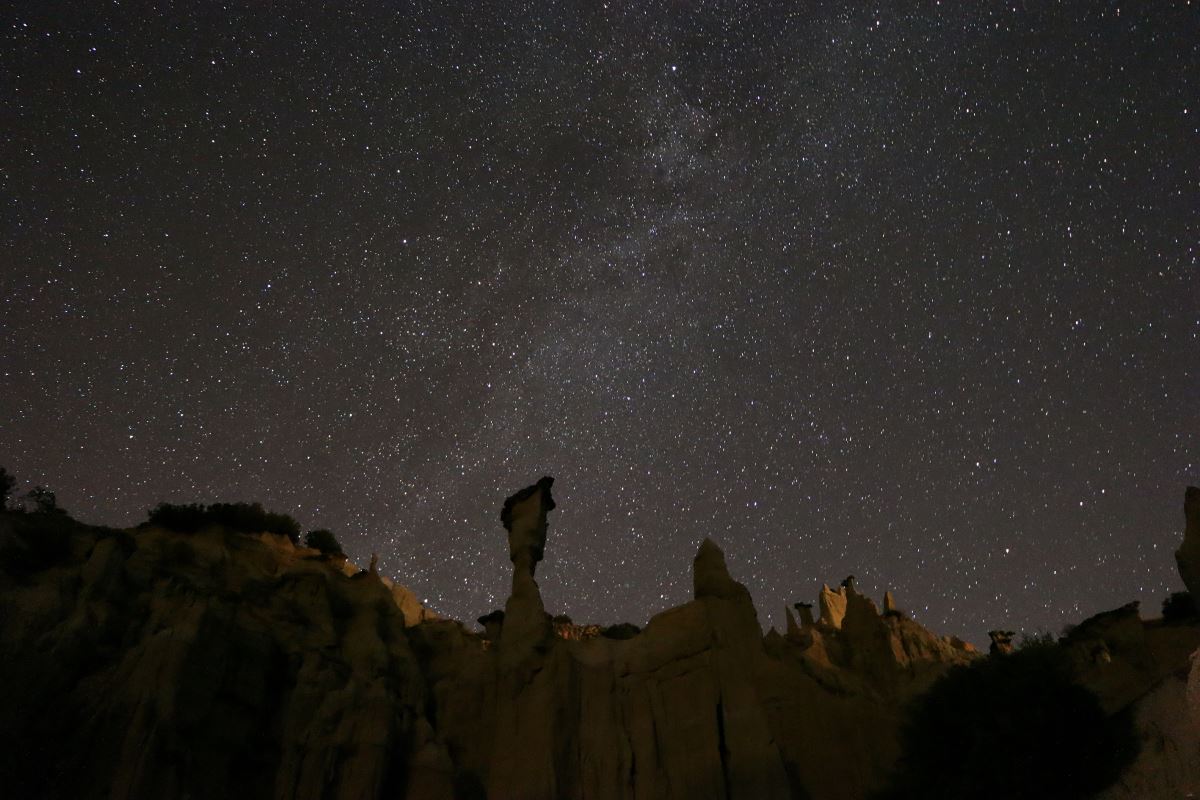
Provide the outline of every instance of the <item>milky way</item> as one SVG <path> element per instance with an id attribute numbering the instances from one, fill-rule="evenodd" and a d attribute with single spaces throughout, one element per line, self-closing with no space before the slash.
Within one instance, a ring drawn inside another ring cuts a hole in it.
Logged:
<path id="1" fill-rule="evenodd" d="M 690 597 L 690 560 L 705 535 L 715 539 L 755 598 L 764 624 L 780 624 L 782 608 L 851 573 L 871 596 L 888 589 L 924 624 L 979 641 L 990 626 L 1046 631 L 1137 598 L 1148 615 L 1179 583 L 1171 554 L 1181 537 L 1183 486 L 1200 482 L 1200 304 L 1197 287 L 1200 194 L 1200 9 L 1186 4 L 892 3 L 452 3 L 240 4 L 20 4 L 6 19 L 0 55 L 3 269 L 0 278 L 0 463 L 27 483 L 48 484 L 80 519 L 134 525 L 158 501 L 254 500 L 336 533 L 357 562 L 378 551 L 382 566 L 440 612 L 469 621 L 504 603 L 510 567 L 498 512 L 504 497 L 547 473 L 557 479 L 547 558 L 538 576 L 550 610 L 586 620 L 639 622 Z"/>

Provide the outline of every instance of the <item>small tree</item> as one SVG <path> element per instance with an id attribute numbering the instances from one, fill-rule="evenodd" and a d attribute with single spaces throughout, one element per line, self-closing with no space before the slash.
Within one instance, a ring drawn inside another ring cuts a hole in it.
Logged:
<path id="1" fill-rule="evenodd" d="M 26 495 L 26 499 L 34 504 L 34 512 L 41 513 L 57 513 L 62 514 L 66 512 L 58 506 L 56 496 L 54 492 L 46 488 L 39 485 L 30 490 Z"/>
<path id="2" fill-rule="evenodd" d="M 149 511 L 147 523 L 182 533 L 193 533 L 209 526 L 218 526 L 245 533 L 259 533 L 264 532 L 287 537 L 295 544 L 300 543 L 300 524 L 289 515 L 267 511 L 258 503 L 233 503 L 195 504 L 177 505 L 163 502 Z"/>
<path id="3" fill-rule="evenodd" d="M 332 532 L 326 529 L 318 529 L 307 532 L 305 539 L 305 546 L 316 549 L 325 555 L 340 556 L 345 556 L 341 546 Z"/>
<path id="4" fill-rule="evenodd" d="M 1162 605 L 1162 616 L 1165 622 L 1174 622 L 1191 619 L 1196 616 L 1196 610 L 1192 596 L 1188 591 L 1171 593 L 1164 601 Z"/>
<path id="5" fill-rule="evenodd" d="M 1139 743 L 1131 713 L 1106 714 L 1097 697 L 1074 679 L 1066 651 L 1046 638 L 1035 637 L 1010 654 L 990 656 L 950 670 L 923 695 L 911 700 L 900 738 L 902 753 L 888 788 L 875 796 L 879 800 L 938 800 L 942 798 L 1004 799 L 1015 797 L 1078 800 L 1090 799 L 1113 783 L 1137 754 Z"/>
<path id="6" fill-rule="evenodd" d="M 9 498 L 16 483 L 16 478 L 9 473 L 4 467 L 0 467 L 0 510 L 7 508 Z"/>

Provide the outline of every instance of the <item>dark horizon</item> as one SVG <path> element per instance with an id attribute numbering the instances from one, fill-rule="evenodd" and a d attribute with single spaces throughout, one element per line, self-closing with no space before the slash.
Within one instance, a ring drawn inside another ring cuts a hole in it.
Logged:
<path id="1" fill-rule="evenodd" d="M 7 269 L 0 270 L 0 463 L 26 485 L 45 484 L 83 521 L 132 526 L 157 502 L 250 501 L 335 533 L 358 564 L 378 551 L 382 568 L 439 612 L 469 622 L 504 603 L 510 571 L 498 512 L 503 498 L 545 474 L 557 479 L 546 558 L 537 574 L 548 609 L 580 621 L 637 622 L 689 598 L 691 558 L 705 536 L 721 544 L 734 577 L 748 586 L 764 624 L 782 627 L 782 609 L 851 574 L 877 603 L 886 589 L 926 627 L 980 643 L 989 627 L 1051 631 L 1136 599 L 1149 617 L 1180 584 L 1173 555 L 1183 536 L 1183 487 L 1200 483 L 1200 296 L 1196 283 L 1200 196 L 1200 17 L 1186 5 L 1029 8 L 991 2 L 910 12 L 845 3 L 798 12 L 788 3 L 521 5 L 355 2 L 333 13 L 309 2 L 278 9 L 17 7 L 0 48 L 7 135 L 0 139 Z"/>

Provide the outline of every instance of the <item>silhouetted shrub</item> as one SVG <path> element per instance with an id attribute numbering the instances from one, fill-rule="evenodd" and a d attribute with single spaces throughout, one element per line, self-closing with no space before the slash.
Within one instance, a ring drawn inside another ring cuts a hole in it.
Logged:
<path id="1" fill-rule="evenodd" d="M 16 539 L 7 541 L 0 551 L 0 568 L 14 575 L 27 575 L 43 570 L 67 560 L 71 553 L 72 534 L 79 526 L 64 513 L 49 513 L 45 514 L 24 514 L 14 517 L 12 530 Z"/>
<path id="2" fill-rule="evenodd" d="M 0 510 L 7 508 L 9 498 L 16 483 L 16 478 L 9 473 L 4 467 L 0 467 Z"/>
<path id="3" fill-rule="evenodd" d="M 56 496 L 54 492 L 40 485 L 35 487 L 25 494 L 25 499 L 33 505 L 33 511 L 37 513 L 54 514 L 66 514 L 66 511 L 58 506 Z"/>
<path id="4" fill-rule="evenodd" d="M 619 623 L 605 628 L 601 631 L 601 635 L 606 638 L 617 640 L 623 640 L 630 639 L 639 634 L 641 629 L 636 625 L 629 623 Z"/>
<path id="5" fill-rule="evenodd" d="M 1171 593 L 1162 603 L 1162 615 L 1165 622 L 1176 622 L 1194 619 L 1196 615 L 1196 609 L 1194 600 L 1188 591 Z"/>
<path id="6" fill-rule="evenodd" d="M 199 504 L 176 505 L 163 502 L 148 511 L 147 525 L 160 527 L 177 532 L 186 533 L 193 533 L 201 529 L 207 524 L 211 524 L 207 516 L 206 506 Z"/>
<path id="7" fill-rule="evenodd" d="M 300 525 L 289 515 L 265 511 L 259 503 L 215 503 L 210 505 L 196 504 L 177 505 L 166 503 L 161 503 L 149 511 L 146 525 L 157 526 L 181 533 L 193 533 L 210 526 L 218 526 L 244 533 L 255 533 L 264 532 L 287 537 L 294 543 L 299 543 Z"/>
<path id="8" fill-rule="evenodd" d="M 1075 800 L 1092 797 L 1115 781 L 1137 754 L 1138 742 L 1130 714 L 1106 716 L 1096 696 L 1074 681 L 1064 650 L 1043 640 L 1027 642 L 1012 654 L 992 656 L 949 671 L 927 693 L 911 702 L 901 736 L 902 754 L 888 788 L 876 797 L 896 800 L 915 798 L 1049 798 Z"/>
<path id="9" fill-rule="evenodd" d="M 1052 647 L 1056 644 L 1056 637 L 1048 631 L 1043 631 L 1032 632 L 1022 632 L 1016 648 L 1018 650 L 1029 648 Z"/>
<path id="10" fill-rule="evenodd" d="M 326 555 L 335 555 L 340 556 L 345 555 L 342 548 L 331 531 L 324 529 L 317 529 L 308 532 L 305 537 L 305 546 L 316 549 Z"/>

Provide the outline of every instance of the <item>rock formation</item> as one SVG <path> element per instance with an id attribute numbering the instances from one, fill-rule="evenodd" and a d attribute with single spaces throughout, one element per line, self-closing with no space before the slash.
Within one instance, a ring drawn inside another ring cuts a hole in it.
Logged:
<path id="1" fill-rule="evenodd" d="M 547 545 L 552 479 L 546 478 L 507 499 L 501 515 L 513 568 L 512 592 L 503 609 L 480 617 L 480 634 L 429 613 L 409 591 L 372 571 L 339 564 L 276 536 L 252 536 L 215 529 L 188 535 L 154 529 L 131 532 L 90 528 L 61 517 L 0 513 L 0 784 L 6 797 L 181 798 L 185 797 L 551 800 L 739 800 L 864 798 L 880 786 L 898 753 L 897 734 L 904 706 L 952 667 L 982 657 L 958 638 L 936 636 L 898 611 L 889 591 L 882 611 L 847 578 L 836 591 L 822 586 L 817 619 L 805 602 L 786 610 L 787 634 L 763 633 L 750 594 L 732 575 L 716 542 L 702 540 L 693 559 L 693 600 L 655 615 L 646 626 L 578 624 L 548 615 L 534 574 Z M 1200 789 L 1200 630 L 1195 619 L 1143 621 L 1134 603 L 1086 620 L 1062 640 L 1081 679 L 1112 713 L 1133 713 L 1148 745 L 1111 798 L 1184 796 Z M 1181 573 L 1197 540 L 1196 490 L 1188 490 L 1188 529 L 1180 555 Z M 1012 648 L 1012 632 L 993 631 L 993 650 Z"/>
<path id="2" fill-rule="evenodd" d="M 896 605 L 894 597 L 891 591 L 889 590 L 884 593 L 883 605 L 884 613 L 899 613 L 899 609 Z"/>
<path id="3" fill-rule="evenodd" d="M 814 621 L 808 605 L 804 628 L 796 625 L 787 639 L 763 637 L 749 592 L 730 575 L 720 548 L 707 538 L 700 545 L 693 563 L 694 601 L 656 615 L 644 630 L 619 639 L 591 635 L 554 636 L 540 601 L 521 606 L 530 624 L 520 636 L 509 633 L 514 606 L 510 597 L 495 650 L 472 646 L 471 635 L 423 625 L 413 631 L 419 638 L 437 630 L 437 643 L 416 647 L 420 653 L 455 652 L 454 658 L 434 658 L 425 670 L 435 702 L 436 734 L 469 784 L 486 787 L 488 798 L 721 798 L 858 797 L 878 782 L 895 749 L 888 745 L 902 699 L 924 687 L 947 667 L 975 656 L 970 646 L 939 639 L 908 620 L 884 618 L 848 584 L 839 591 L 848 629 Z M 531 551 L 544 547 L 550 483 L 545 480 L 510 497 L 503 512 L 514 569 L 514 591 L 534 596 Z M 481 619 L 492 639 L 497 620 L 491 615 Z"/>
<path id="4" fill-rule="evenodd" d="M 349 579 L 332 562 L 281 537 L 232 534 L 216 529 L 188 535 L 152 529 L 131 533 L 88 528 L 64 519 L 48 524 L 37 515 L 0 515 L 0 710 L 0 784 L 6 797 L 286 797 L 290 798 L 375 797 L 394 791 L 417 744 L 417 720 L 424 714 L 425 690 L 393 593 L 376 578 Z M 55 548 L 29 561 L 20 549 Z"/>
<path id="5" fill-rule="evenodd" d="M 1179 572 L 1184 584 L 1194 601 L 1200 600 L 1200 487 L 1188 487 L 1185 492 L 1185 529 L 1183 542 L 1175 555 Z"/>
<path id="6" fill-rule="evenodd" d="M 797 602 L 792 605 L 796 610 L 799 617 L 799 623 L 802 629 L 811 627 L 815 624 L 812 612 L 812 603 Z"/>
<path id="7" fill-rule="evenodd" d="M 504 623 L 501 634 L 502 651 L 510 663 L 521 661 L 530 655 L 532 649 L 546 644 L 553 634 L 534 575 L 537 565 L 543 558 L 547 529 L 547 513 L 555 507 L 551 494 L 552 478 L 544 477 L 535 484 L 507 498 L 502 509 L 501 520 L 508 533 L 510 558 L 514 566 L 511 593 L 505 607 Z"/>
<path id="8" fill-rule="evenodd" d="M 836 629 L 840 628 L 846 612 L 847 598 L 847 590 L 845 585 L 839 587 L 836 592 L 830 589 L 827 584 L 823 584 L 819 594 L 820 618 L 821 623 Z"/>

